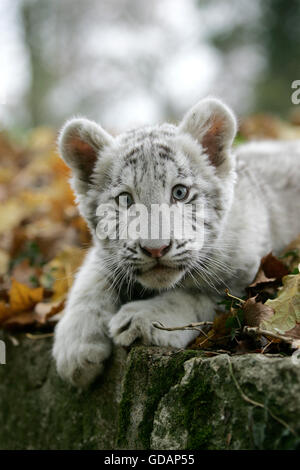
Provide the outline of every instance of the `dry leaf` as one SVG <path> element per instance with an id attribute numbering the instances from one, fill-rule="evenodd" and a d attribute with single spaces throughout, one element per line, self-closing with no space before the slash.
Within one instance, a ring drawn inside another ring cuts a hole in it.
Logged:
<path id="1" fill-rule="evenodd" d="M 0 301 L 0 324 L 1 324 L 8 318 L 13 314 L 11 310 L 9 305 L 5 302 L 4 301 Z"/>
<path id="2" fill-rule="evenodd" d="M 262 322 L 270 319 L 274 314 L 274 309 L 269 306 L 260 302 L 256 302 L 256 297 L 252 297 L 247 300 L 242 306 L 244 313 L 244 319 L 245 325 L 254 327 L 259 326 Z"/>
<path id="3" fill-rule="evenodd" d="M 208 331 L 206 335 L 200 334 L 195 340 L 190 347 L 193 349 L 206 349 L 212 347 L 217 343 L 219 344 L 221 342 L 225 344 L 228 340 L 227 336 L 228 336 L 230 332 L 230 328 L 226 324 L 228 318 L 233 317 L 232 313 L 228 313 L 218 312 L 213 322 L 212 328 Z"/>
<path id="4" fill-rule="evenodd" d="M 286 336 L 288 336 L 296 339 L 300 339 L 300 323 L 296 323 L 296 324 L 292 329 L 285 332 Z"/>
<path id="5" fill-rule="evenodd" d="M 51 317 L 55 315 L 63 309 L 64 305 L 64 301 L 59 301 L 55 302 L 50 302 L 48 303 L 44 302 L 40 302 L 35 305 L 35 309 L 34 310 L 37 316 L 39 317 L 40 321 L 44 322 L 48 320 Z"/>
<path id="6" fill-rule="evenodd" d="M 9 318 L 2 324 L 3 328 L 8 329 L 21 329 L 36 324 L 37 320 L 36 314 L 34 312 L 30 311 L 31 312 L 25 312 L 14 315 Z"/>
<path id="7" fill-rule="evenodd" d="M 258 272 L 253 282 L 246 289 L 248 293 L 251 297 L 260 294 L 265 293 L 269 295 L 276 293 L 276 288 L 279 284 L 285 275 L 289 274 L 287 267 L 277 258 L 272 255 L 272 253 L 270 253 L 262 258 Z"/>
<path id="8" fill-rule="evenodd" d="M 30 288 L 25 285 L 20 283 L 13 279 L 11 288 L 9 292 L 10 305 L 12 312 L 17 313 L 26 311 L 31 309 L 39 302 L 43 299 L 43 294 L 44 290 L 42 287 L 34 288 Z"/>
<path id="9" fill-rule="evenodd" d="M 273 317 L 263 323 L 263 327 L 268 330 L 284 334 L 288 331 L 293 329 L 300 321 L 300 273 L 295 275 L 288 275 L 283 278 L 283 287 L 280 288 L 277 298 L 273 299 L 270 299 L 265 303 L 273 309 L 275 313 Z"/>
<path id="10" fill-rule="evenodd" d="M 53 283 L 51 287 L 53 292 L 52 301 L 64 300 L 74 280 L 75 273 L 81 265 L 84 259 L 85 253 L 82 249 L 75 247 L 67 247 L 49 263 L 45 266 L 44 273 L 41 279 L 41 284 L 46 286 L 47 280 L 47 276 L 53 277 Z"/>

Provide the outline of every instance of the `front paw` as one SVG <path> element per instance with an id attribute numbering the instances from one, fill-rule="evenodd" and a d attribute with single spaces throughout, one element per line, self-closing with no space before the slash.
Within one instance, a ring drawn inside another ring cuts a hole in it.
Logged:
<path id="1" fill-rule="evenodd" d="M 58 329 L 55 336 L 55 340 L 53 348 L 53 356 L 56 362 L 57 370 L 60 377 L 74 386 L 81 388 L 85 388 L 93 382 L 98 375 L 102 373 L 104 367 L 103 363 L 111 353 L 111 346 L 109 341 L 99 337 L 97 341 L 82 340 L 81 336 L 77 337 L 70 335 L 70 331 L 65 335 Z"/>
<path id="2" fill-rule="evenodd" d="M 162 320 L 160 309 L 155 307 L 148 301 L 131 302 L 122 306 L 118 313 L 110 320 L 109 327 L 109 333 L 116 345 L 129 346 L 137 339 L 141 339 L 143 344 L 150 345 L 166 346 L 178 348 L 185 347 L 197 334 L 191 331 L 173 331 L 171 332 L 159 330 L 153 326 L 153 322 L 165 321 L 170 322 L 170 326 L 174 326 L 172 323 L 172 313 L 168 315 L 166 320 Z"/>
<path id="3" fill-rule="evenodd" d="M 122 306 L 118 313 L 113 316 L 109 323 L 109 334 L 116 345 L 127 346 L 131 345 L 135 340 L 139 338 L 143 340 L 144 344 L 151 344 L 151 325 L 149 321 L 147 321 L 147 313 L 142 307 L 143 302 L 137 302 L 131 302 Z"/>

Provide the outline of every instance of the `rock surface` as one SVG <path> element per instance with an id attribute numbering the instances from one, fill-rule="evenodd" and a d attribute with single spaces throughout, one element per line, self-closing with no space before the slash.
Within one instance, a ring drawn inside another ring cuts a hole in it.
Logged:
<path id="1" fill-rule="evenodd" d="M 50 354 L 52 342 L 51 338 L 33 340 L 21 335 L 16 336 L 20 345 L 13 346 L 8 334 L 2 334 L 1 338 L 6 342 L 6 365 L 0 365 L 0 449 L 229 449 L 300 449 L 300 364 L 294 363 L 290 357 L 268 357 L 256 354 L 230 357 L 224 354 L 207 359 L 197 351 L 175 351 L 162 348 L 135 346 L 128 355 L 123 349 L 116 349 L 107 366 L 105 374 L 87 391 L 78 391 L 63 383 L 57 376 Z"/>

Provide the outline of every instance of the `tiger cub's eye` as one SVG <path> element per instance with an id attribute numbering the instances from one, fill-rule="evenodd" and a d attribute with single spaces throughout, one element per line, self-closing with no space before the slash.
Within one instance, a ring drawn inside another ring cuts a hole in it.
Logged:
<path id="1" fill-rule="evenodd" d="M 174 186 L 172 190 L 172 198 L 176 201 L 182 201 L 186 199 L 188 195 L 189 191 L 187 187 L 183 185 L 177 184 L 179 185 Z"/>
<path id="2" fill-rule="evenodd" d="M 122 192 L 116 197 L 116 201 L 119 206 L 129 208 L 134 202 L 134 200 L 131 194 L 126 192 Z"/>

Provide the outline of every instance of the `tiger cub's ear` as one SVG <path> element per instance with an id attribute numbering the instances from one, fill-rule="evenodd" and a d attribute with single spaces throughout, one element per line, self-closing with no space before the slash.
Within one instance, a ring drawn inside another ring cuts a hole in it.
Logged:
<path id="1" fill-rule="evenodd" d="M 228 172 L 232 166 L 230 151 L 233 141 L 237 131 L 237 121 L 233 113 L 227 105 L 215 98 L 207 98 L 202 100 L 189 110 L 183 119 L 179 127 L 181 131 L 189 134 L 200 143 L 203 149 L 208 156 L 209 160 L 218 173 Z"/>
<path id="2" fill-rule="evenodd" d="M 73 175 L 78 181 L 77 187 L 81 189 L 83 193 L 87 188 L 96 163 L 104 147 L 112 143 L 113 138 L 96 123 L 87 119 L 81 118 L 75 118 L 67 122 L 62 129 L 59 136 L 58 144 L 60 155 L 66 163 L 73 171 Z"/>

